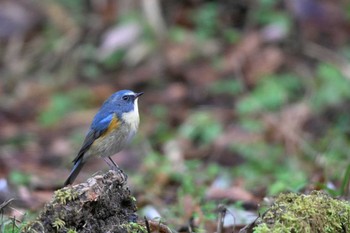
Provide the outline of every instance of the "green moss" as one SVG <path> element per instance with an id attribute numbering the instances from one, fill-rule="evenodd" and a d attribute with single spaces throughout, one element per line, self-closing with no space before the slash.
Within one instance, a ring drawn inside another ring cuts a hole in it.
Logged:
<path id="1" fill-rule="evenodd" d="M 281 223 L 277 222 L 274 227 L 274 229 L 272 229 L 265 223 L 263 223 L 258 227 L 254 229 L 254 233 L 272 233 L 276 232 L 281 233 L 288 233 L 292 232 L 290 228 L 286 227 Z"/>
<path id="2" fill-rule="evenodd" d="M 56 201 L 61 204 L 66 204 L 68 200 L 69 201 L 73 201 L 74 200 L 78 197 L 78 193 L 73 190 L 74 189 L 68 188 L 66 189 L 61 189 L 54 192 L 54 197 L 55 201 Z"/>
<path id="3" fill-rule="evenodd" d="M 134 202 L 136 202 L 136 197 L 132 196 L 130 196 L 131 200 Z"/>
<path id="4" fill-rule="evenodd" d="M 138 223 L 130 222 L 131 223 L 123 224 L 122 223 L 121 227 L 125 228 L 127 232 L 138 233 L 147 233 L 147 231 L 146 227 L 139 224 Z"/>
<path id="5" fill-rule="evenodd" d="M 65 222 L 62 220 L 58 218 L 56 218 L 52 225 L 54 228 L 59 229 L 63 228 L 65 226 Z"/>
<path id="6" fill-rule="evenodd" d="M 264 233 L 303 232 L 307 233 L 320 232 L 327 232 L 331 233 L 340 232 L 350 232 L 350 206 L 348 202 L 334 199 L 322 192 L 318 191 L 314 191 L 309 195 L 291 193 L 285 194 L 280 194 L 276 199 L 274 204 L 263 215 L 259 221 L 260 222 L 254 229 L 254 233 Z"/>

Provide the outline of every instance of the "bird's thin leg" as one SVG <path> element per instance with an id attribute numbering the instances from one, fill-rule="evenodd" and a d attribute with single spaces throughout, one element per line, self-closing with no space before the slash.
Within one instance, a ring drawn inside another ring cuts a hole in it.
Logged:
<path id="1" fill-rule="evenodd" d="M 120 170 L 119 166 L 109 157 L 105 157 L 104 159 L 106 163 L 107 163 L 111 170 L 118 170 L 116 171 Z"/>
<path id="2" fill-rule="evenodd" d="M 119 169 L 120 170 L 119 166 L 113 161 L 111 157 L 108 157 L 108 158 L 113 165 L 115 167 Z"/>
<path id="3" fill-rule="evenodd" d="M 105 162 L 109 165 L 110 169 L 118 172 L 122 175 L 122 182 L 126 182 L 126 181 L 128 177 L 120 168 L 110 157 L 104 157 Z"/>

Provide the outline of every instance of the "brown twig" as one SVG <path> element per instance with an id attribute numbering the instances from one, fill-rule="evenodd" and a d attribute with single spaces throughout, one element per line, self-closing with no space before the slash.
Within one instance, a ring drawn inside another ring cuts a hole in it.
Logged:
<path id="1" fill-rule="evenodd" d="M 219 210 L 218 214 L 217 229 L 216 233 L 221 233 L 223 232 L 223 228 L 224 220 L 227 210 L 225 206 L 223 205 L 219 205 L 218 208 L 218 212 Z"/>
<path id="2" fill-rule="evenodd" d="M 152 233 L 151 232 L 148 220 L 146 216 L 144 216 L 145 224 L 146 228 L 148 233 Z"/>

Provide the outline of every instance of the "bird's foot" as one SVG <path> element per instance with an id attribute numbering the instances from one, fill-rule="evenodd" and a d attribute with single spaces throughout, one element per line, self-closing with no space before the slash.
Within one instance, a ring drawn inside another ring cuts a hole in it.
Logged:
<path id="1" fill-rule="evenodd" d="M 110 169 L 117 172 L 119 175 L 120 173 L 121 179 L 122 177 L 122 182 L 123 184 L 126 183 L 128 177 L 124 171 L 120 169 L 120 168 L 110 157 L 106 157 L 105 159 L 104 157 L 105 162 L 109 165 Z"/>
<path id="2" fill-rule="evenodd" d="M 118 167 L 114 167 L 113 170 L 116 171 L 121 178 L 121 181 L 124 185 L 127 181 L 128 177 L 126 173 L 121 169 Z"/>

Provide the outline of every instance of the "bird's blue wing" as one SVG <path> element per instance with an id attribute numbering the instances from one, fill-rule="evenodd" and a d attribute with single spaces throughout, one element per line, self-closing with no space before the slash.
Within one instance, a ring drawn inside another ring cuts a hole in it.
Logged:
<path id="1" fill-rule="evenodd" d="M 113 119 L 114 115 L 113 113 L 98 113 L 95 117 L 91 125 L 91 129 L 97 131 L 104 131 L 108 129 L 108 127 Z"/>
<path id="2" fill-rule="evenodd" d="M 97 114 L 94 119 L 89 131 L 84 140 L 83 145 L 75 159 L 72 161 L 75 163 L 82 158 L 85 153 L 91 146 L 96 139 L 100 137 L 103 133 L 107 131 L 109 126 L 113 119 L 114 115 L 114 114 L 110 113 L 112 114 Z"/>

